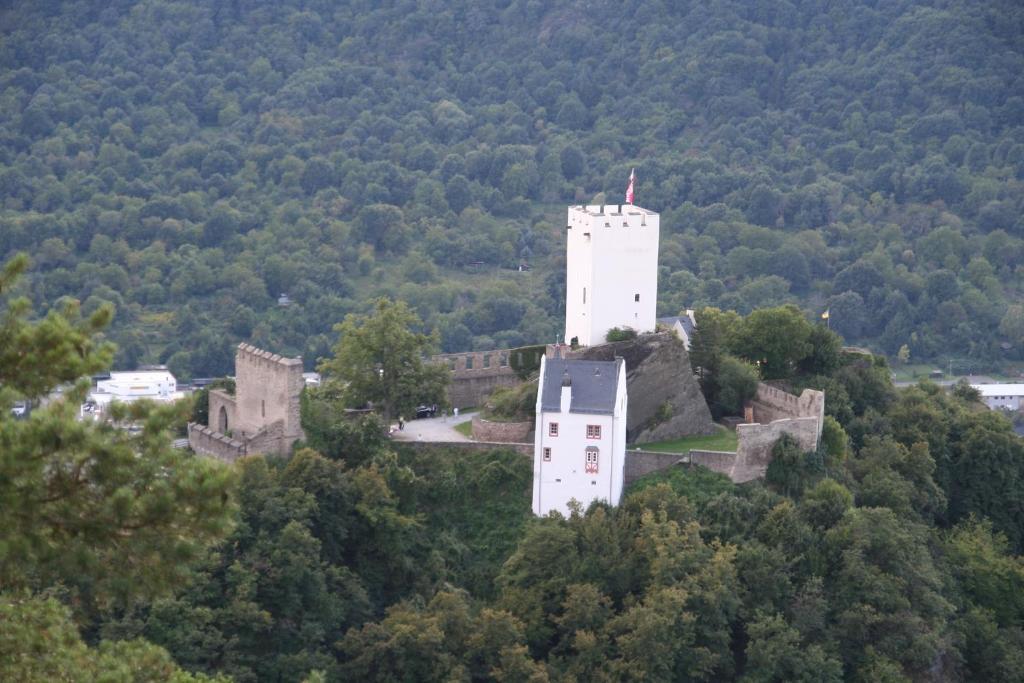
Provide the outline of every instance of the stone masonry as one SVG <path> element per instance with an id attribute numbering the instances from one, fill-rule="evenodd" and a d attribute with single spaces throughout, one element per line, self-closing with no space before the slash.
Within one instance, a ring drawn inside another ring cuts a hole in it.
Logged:
<path id="1" fill-rule="evenodd" d="M 815 451 L 819 444 L 824 421 L 824 408 L 825 396 L 823 392 L 807 389 L 797 396 L 765 383 L 759 383 L 754 399 L 750 403 L 750 412 L 754 422 L 737 425 L 738 444 L 736 462 L 730 475 L 735 482 L 743 482 L 763 477 L 771 460 L 771 450 L 783 433 L 792 436 L 804 451 Z"/>
<path id="2" fill-rule="evenodd" d="M 758 386 L 755 396 L 750 403 L 752 414 L 753 422 L 764 424 L 778 420 L 798 418 L 817 418 L 817 429 L 816 438 L 820 438 L 824 414 L 824 392 L 806 389 L 798 397 L 774 386 L 761 382 Z"/>
<path id="3" fill-rule="evenodd" d="M 475 440 L 485 442 L 510 443 L 527 443 L 533 441 L 534 421 L 516 422 L 505 422 L 491 421 L 475 416 L 472 420 L 472 435 Z"/>
<path id="4" fill-rule="evenodd" d="M 244 343 L 238 346 L 235 361 L 235 378 L 236 386 L 234 395 L 222 390 L 211 390 L 209 394 L 209 427 L 189 424 L 189 442 L 194 451 L 223 459 L 233 460 L 241 455 L 258 453 L 283 455 L 289 453 L 293 443 L 304 437 L 300 422 L 300 394 L 305 384 L 302 375 L 303 367 L 301 358 L 286 358 Z M 237 452 L 235 444 L 241 444 L 241 451 Z"/>
<path id="5" fill-rule="evenodd" d="M 482 406 L 492 391 L 499 387 L 510 387 L 518 384 L 519 380 L 509 363 L 510 349 L 436 355 L 431 357 L 431 362 L 447 364 L 451 372 L 451 379 L 448 390 L 448 398 L 452 407 L 462 409 Z"/>

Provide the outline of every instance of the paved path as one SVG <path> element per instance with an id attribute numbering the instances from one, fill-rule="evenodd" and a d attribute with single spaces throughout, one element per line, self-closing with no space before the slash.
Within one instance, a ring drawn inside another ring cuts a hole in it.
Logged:
<path id="1" fill-rule="evenodd" d="M 423 418 L 406 421 L 404 430 L 398 431 L 397 423 L 393 425 L 392 438 L 399 441 L 455 442 L 472 441 L 454 429 L 455 425 L 470 421 L 478 413 L 462 413 L 457 417 L 450 415 L 446 417 Z"/>

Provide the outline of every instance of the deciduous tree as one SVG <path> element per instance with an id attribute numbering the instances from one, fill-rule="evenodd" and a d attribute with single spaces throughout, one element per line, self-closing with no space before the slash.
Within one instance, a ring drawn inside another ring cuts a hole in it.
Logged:
<path id="1" fill-rule="evenodd" d="M 413 415 L 418 404 L 443 405 L 449 374 L 446 366 L 427 362 L 425 358 L 433 351 L 437 343 L 435 336 L 414 331 L 423 324 L 404 302 L 379 299 L 370 315 L 351 314 L 335 328 L 341 337 L 334 349 L 334 357 L 321 363 L 320 368 L 328 377 L 341 383 L 346 401 L 356 408 L 370 403 L 377 407 L 386 419 L 404 415 Z"/>

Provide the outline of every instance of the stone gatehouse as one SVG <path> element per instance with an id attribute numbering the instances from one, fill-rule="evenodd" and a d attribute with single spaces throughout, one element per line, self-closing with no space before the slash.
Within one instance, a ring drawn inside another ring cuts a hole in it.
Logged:
<path id="1" fill-rule="evenodd" d="M 285 358 L 242 342 L 237 348 L 235 360 L 235 394 L 216 388 L 209 392 L 209 425 L 188 424 L 189 444 L 195 452 L 231 461 L 248 454 L 288 454 L 294 442 L 304 437 L 300 422 L 300 395 L 304 386 L 302 358 Z"/>

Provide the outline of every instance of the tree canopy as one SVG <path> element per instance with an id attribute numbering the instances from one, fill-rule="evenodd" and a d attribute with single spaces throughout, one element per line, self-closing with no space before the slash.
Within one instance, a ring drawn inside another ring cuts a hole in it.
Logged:
<path id="1" fill-rule="evenodd" d="M 377 6 L 263 0 L 222 4 L 191 0 L 96 3 L 27 3 L 6 14 L 0 58 L 0 198 L 0 259 L 21 249 L 38 256 L 24 288 L 39 311 L 71 295 L 88 315 L 109 303 L 119 312 L 106 334 L 118 344 L 117 367 L 163 362 L 182 378 L 227 375 L 238 340 L 315 361 L 329 352 L 331 325 L 383 295 L 408 301 L 447 351 L 515 347 L 555 339 L 563 327 L 564 205 L 595 200 L 621 202 L 630 167 L 638 167 L 637 202 L 662 214 L 658 314 L 708 306 L 743 313 L 791 302 L 818 313 L 830 307 L 833 325 L 850 341 L 893 355 L 903 346 L 919 361 L 945 355 L 990 364 L 1024 357 L 1019 323 L 1024 164 L 1021 8 L 1011 1 L 857 3 L 841 8 L 803 0 L 778 6 L 746 2 L 578 3 L 557 7 L 525 2 L 451 2 L 442 7 L 411 0 Z"/>
<path id="2" fill-rule="evenodd" d="M 376 302 L 372 313 L 367 315 L 350 314 L 335 328 L 340 338 L 334 349 L 334 357 L 321 362 L 320 367 L 330 381 L 340 382 L 345 399 L 351 407 L 363 407 L 369 404 L 379 409 L 385 419 L 401 416 L 414 416 L 417 405 L 444 405 L 449 372 L 446 365 L 426 362 L 436 343 L 436 337 L 416 331 L 422 324 L 405 303 L 381 299 Z"/>
<path id="3" fill-rule="evenodd" d="M 72 619 L 86 621 L 108 611 L 167 594 L 180 585 L 209 544 L 224 537 L 232 525 L 234 475 L 228 467 L 171 447 L 169 428 L 183 419 L 188 405 L 160 408 L 144 403 L 112 408 L 113 424 L 78 420 L 78 410 L 89 384 L 88 374 L 100 371 L 111 360 L 112 347 L 97 338 L 112 312 L 104 307 L 83 319 L 72 302 L 36 321 L 30 320 L 29 301 L 9 295 L 27 259 L 9 261 L 0 274 L 0 339 L 5 340 L 0 355 L 0 511 L 0 611 L 5 628 L 0 647 L 0 673 L 4 679 L 23 680 L 73 676 L 89 681 L 110 675 L 150 677 L 156 680 L 193 680 L 177 668 L 164 651 L 144 643 L 105 643 L 98 651 L 85 646 Z M 27 401 L 34 409 L 26 416 L 11 411 L 14 400 Z M 138 435 L 113 426 L 130 422 L 142 426 Z M 61 594 L 74 608 L 73 612 L 52 598 Z"/>

